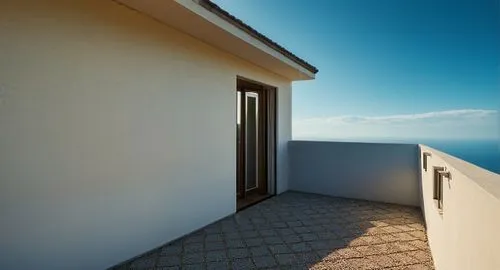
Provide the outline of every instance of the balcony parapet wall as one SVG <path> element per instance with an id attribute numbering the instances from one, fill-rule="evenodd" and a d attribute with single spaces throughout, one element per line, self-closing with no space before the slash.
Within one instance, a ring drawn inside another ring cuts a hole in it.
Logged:
<path id="1" fill-rule="evenodd" d="M 423 145 L 419 145 L 419 174 L 421 185 L 421 206 L 425 219 L 430 247 L 433 257 L 436 269 L 500 269 L 500 252 L 497 247 L 500 242 L 500 175 L 491 172 L 455 157 Z"/>
<path id="2" fill-rule="evenodd" d="M 292 190 L 341 197 L 352 198 L 414 206 L 420 206 L 420 188 L 418 176 L 418 145 L 414 144 L 355 143 L 343 142 L 297 141 L 290 141 L 289 146 L 290 170 L 289 185 Z"/>

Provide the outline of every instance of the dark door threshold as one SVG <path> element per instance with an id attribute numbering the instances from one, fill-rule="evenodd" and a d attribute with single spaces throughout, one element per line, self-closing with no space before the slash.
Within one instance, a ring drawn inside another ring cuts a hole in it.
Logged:
<path id="1" fill-rule="evenodd" d="M 249 207 L 265 200 L 275 195 L 267 194 L 263 195 L 255 194 L 251 194 L 253 195 L 248 195 L 244 198 L 240 199 L 237 199 L 237 211 L 240 211 L 245 209 Z"/>

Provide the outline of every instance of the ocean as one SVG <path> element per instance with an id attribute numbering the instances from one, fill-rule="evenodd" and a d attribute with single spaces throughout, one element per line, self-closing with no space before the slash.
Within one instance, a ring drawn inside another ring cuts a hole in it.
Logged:
<path id="1" fill-rule="evenodd" d="M 418 143 L 424 144 L 436 149 L 454 156 L 493 172 L 500 174 L 500 142 L 497 140 L 448 140 L 450 141 L 442 140 L 422 140 Z"/>

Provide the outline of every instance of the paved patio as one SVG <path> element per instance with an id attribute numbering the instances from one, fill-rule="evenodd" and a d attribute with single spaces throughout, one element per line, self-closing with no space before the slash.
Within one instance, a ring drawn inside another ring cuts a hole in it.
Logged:
<path id="1" fill-rule="evenodd" d="M 434 269 L 420 210 L 417 208 L 358 200 L 337 198 L 303 193 L 288 192 L 258 204 L 157 249 L 118 267 L 115 269 Z"/>

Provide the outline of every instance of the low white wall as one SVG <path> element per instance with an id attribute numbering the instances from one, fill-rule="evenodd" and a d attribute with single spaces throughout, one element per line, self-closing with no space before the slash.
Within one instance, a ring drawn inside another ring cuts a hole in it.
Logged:
<path id="1" fill-rule="evenodd" d="M 103 269 L 183 235 L 234 212 L 236 207 L 236 79 L 238 75 L 278 87 L 278 193 L 287 189 L 287 142 L 291 137 L 290 105 L 291 83 L 286 79 L 234 57 L 113 1 L 90 0 L 3 1 L 0 10 L 0 269 Z"/>
<path id="2" fill-rule="evenodd" d="M 417 206 L 419 205 L 419 197 L 417 145 L 401 144 L 327 142 L 311 141 L 290 141 L 289 146 L 290 170 L 290 189 L 293 190 L 327 195 Z"/>
<path id="3" fill-rule="evenodd" d="M 440 270 L 471 269 L 491 270 L 500 269 L 500 253 L 497 248 L 500 242 L 500 175 L 488 171 L 464 161 L 426 146 L 420 144 L 420 172 L 422 187 L 422 209 L 424 213 L 430 247 L 436 268 Z M 433 166 L 445 167 L 451 174 L 451 179 L 444 178 L 443 201 L 443 210 L 441 215 L 433 199 Z M 427 159 L 427 172 L 423 168 L 422 152 L 427 152 L 431 154 Z"/>

